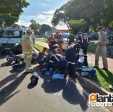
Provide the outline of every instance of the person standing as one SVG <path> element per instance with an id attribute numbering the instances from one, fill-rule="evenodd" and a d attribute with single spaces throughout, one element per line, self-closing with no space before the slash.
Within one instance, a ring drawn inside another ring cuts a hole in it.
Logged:
<path id="1" fill-rule="evenodd" d="M 32 43 L 30 39 L 31 33 L 32 35 L 32 30 L 31 29 L 27 29 L 26 34 L 22 36 L 21 42 L 22 48 L 22 52 L 25 56 L 24 61 L 26 65 L 26 73 L 31 73 L 34 72 L 30 69 L 32 57 L 32 53 L 33 47 Z"/>
<path id="2" fill-rule="evenodd" d="M 86 34 L 82 34 L 81 30 L 79 33 L 78 31 L 78 37 L 77 41 L 80 45 L 83 50 L 83 52 L 86 56 L 87 55 L 88 43 L 89 45 L 88 40 L 88 35 Z"/>
<path id="3" fill-rule="evenodd" d="M 76 77 L 76 72 L 75 74 L 76 70 L 76 56 L 78 51 L 76 46 L 77 45 L 73 44 L 71 45 L 66 49 L 65 53 L 66 59 L 68 63 L 68 73 L 70 78 L 75 79 Z"/>
<path id="4" fill-rule="evenodd" d="M 34 46 L 35 43 L 35 35 L 33 30 L 32 33 L 30 36 L 31 41 Z"/>
<path id="5" fill-rule="evenodd" d="M 60 36 L 58 32 L 56 32 L 56 35 L 55 33 L 54 37 L 56 40 L 60 49 L 60 53 L 62 56 L 63 52 L 63 48 L 62 47 L 63 43 L 63 39 L 61 35 Z"/>
<path id="6" fill-rule="evenodd" d="M 71 31 L 70 34 L 67 39 L 68 46 L 69 45 L 71 45 L 71 43 L 75 43 L 75 37 Z"/>
<path id="7" fill-rule="evenodd" d="M 96 50 L 95 57 L 95 64 L 94 68 L 98 68 L 99 67 L 99 63 L 97 62 L 99 62 L 99 58 L 100 54 L 101 54 L 103 62 L 103 69 L 107 71 L 108 71 L 108 64 L 106 56 L 106 50 L 107 50 L 106 46 L 107 42 L 106 33 L 104 31 L 102 26 L 99 26 L 97 29 L 99 35 L 98 40 L 96 43 L 98 45 Z"/>

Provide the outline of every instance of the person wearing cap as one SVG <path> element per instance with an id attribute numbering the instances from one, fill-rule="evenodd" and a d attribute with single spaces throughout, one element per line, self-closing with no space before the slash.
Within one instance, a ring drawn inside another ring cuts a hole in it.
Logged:
<path id="1" fill-rule="evenodd" d="M 63 54 L 63 48 L 62 47 L 63 43 L 63 39 L 61 35 L 60 36 L 58 32 L 56 32 L 55 36 L 54 34 L 54 38 L 55 38 L 60 49 L 60 54 Z"/>
<path id="2" fill-rule="evenodd" d="M 68 46 L 69 45 L 71 45 L 71 43 L 75 43 L 75 37 L 71 31 L 70 34 L 67 39 Z"/>
<path id="3" fill-rule="evenodd" d="M 32 35 L 32 30 L 31 29 L 27 29 L 26 32 L 26 34 L 22 36 L 21 42 L 22 48 L 22 52 L 25 56 L 24 61 L 26 64 L 26 72 L 29 73 L 33 72 L 30 68 L 31 65 L 32 55 L 33 46 L 31 40 L 30 39 L 31 33 Z"/>
<path id="4" fill-rule="evenodd" d="M 106 52 L 107 48 L 106 47 L 107 41 L 106 32 L 105 34 L 104 30 L 102 26 L 99 26 L 97 29 L 99 36 L 98 37 L 98 41 L 94 44 L 97 44 L 98 45 L 96 50 L 95 57 L 95 64 L 94 68 L 99 68 L 99 64 L 98 61 L 99 63 L 99 58 L 100 54 L 101 54 L 103 62 L 103 69 L 108 71 L 108 64 L 106 56 Z"/>

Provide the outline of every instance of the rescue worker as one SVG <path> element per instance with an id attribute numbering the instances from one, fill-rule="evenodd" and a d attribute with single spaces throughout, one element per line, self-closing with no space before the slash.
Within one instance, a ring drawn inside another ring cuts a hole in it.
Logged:
<path id="1" fill-rule="evenodd" d="M 86 34 L 82 34 L 81 30 L 80 32 L 78 32 L 79 35 L 77 41 L 81 46 L 82 50 L 83 48 L 83 52 L 86 56 L 87 53 L 88 45 L 89 44 L 88 41 L 88 35 Z"/>
<path id="2" fill-rule="evenodd" d="M 54 49 L 57 44 L 57 42 L 51 33 L 48 44 L 50 49 L 51 50 L 49 51 L 54 50 Z"/>
<path id="3" fill-rule="evenodd" d="M 32 69 L 30 69 L 32 57 L 32 53 L 33 47 L 32 43 L 30 39 L 31 33 L 32 35 L 32 30 L 31 29 L 27 29 L 26 34 L 22 36 L 21 42 L 22 48 L 22 52 L 25 56 L 24 61 L 26 64 L 26 73 L 32 73 L 33 72 Z"/>
<path id="4" fill-rule="evenodd" d="M 75 79 L 76 77 L 75 71 L 76 63 L 76 54 L 78 53 L 77 46 L 76 45 L 72 43 L 72 45 L 71 45 L 66 49 L 65 54 L 66 58 L 68 62 L 68 71 L 69 77 Z"/>
<path id="5" fill-rule="evenodd" d="M 61 55 L 60 54 L 60 49 L 58 48 L 53 49 L 55 50 L 55 53 L 52 53 L 49 60 L 49 67 L 53 69 L 53 70 L 55 69 L 59 70 L 57 71 L 61 73 L 61 74 L 65 73 L 65 72 L 67 69 L 67 62 L 65 58 Z"/>
<path id="6" fill-rule="evenodd" d="M 34 43 L 35 45 L 35 35 L 33 30 L 31 36 L 30 34 L 30 39 L 33 45 Z"/>
<path id="7" fill-rule="evenodd" d="M 62 56 L 63 52 L 63 48 L 62 47 L 63 43 L 63 39 L 61 35 L 60 36 L 58 32 L 56 32 L 55 36 L 54 34 L 54 38 L 55 38 L 60 49 L 60 53 Z"/>
<path id="8" fill-rule="evenodd" d="M 82 46 L 82 32 L 80 30 L 78 33 L 77 43 L 81 44 L 79 45 Z"/>
<path id="9" fill-rule="evenodd" d="M 72 33 L 71 31 L 70 34 L 67 39 L 68 46 L 69 44 L 70 46 L 72 42 L 75 43 L 75 37 Z"/>
<path id="10" fill-rule="evenodd" d="M 108 64 L 106 56 L 106 52 L 107 48 L 106 47 L 107 41 L 106 34 L 103 30 L 103 27 L 101 26 L 100 25 L 97 29 L 99 35 L 98 40 L 95 44 L 97 44 L 98 45 L 96 50 L 95 57 L 95 64 L 94 68 L 99 68 L 99 62 L 98 64 L 99 60 L 99 55 L 101 54 L 103 62 L 103 69 L 107 71 L 108 71 Z"/>

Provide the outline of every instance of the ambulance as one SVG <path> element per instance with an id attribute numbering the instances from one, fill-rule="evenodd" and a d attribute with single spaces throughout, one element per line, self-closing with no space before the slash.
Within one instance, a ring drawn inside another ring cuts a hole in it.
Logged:
<path id="1" fill-rule="evenodd" d="M 19 43 L 22 37 L 25 33 L 24 29 L 20 27 L 9 27 L 5 28 L 1 36 L 0 37 L 0 49 L 1 53 L 5 52 L 6 51 L 12 51 L 21 52 L 22 50 L 21 45 L 20 47 Z"/>

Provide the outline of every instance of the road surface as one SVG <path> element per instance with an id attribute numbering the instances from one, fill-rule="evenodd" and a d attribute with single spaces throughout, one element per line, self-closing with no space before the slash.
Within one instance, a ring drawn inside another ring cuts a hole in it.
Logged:
<path id="1" fill-rule="evenodd" d="M 107 112 L 109 111 L 105 108 L 97 107 L 92 107 L 88 102 L 88 98 L 87 93 L 78 82 L 70 80 L 71 79 L 63 80 L 52 80 L 44 77 L 40 78 L 37 85 L 34 85 L 30 84 L 30 80 L 31 74 L 26 75 L 23 70 L 18 72 L 11 71 L 11 66 L 4 66 L 0 68 L 0 112 Z M 1 55 L 3 56 L 0 56 L 0 64 L 1 64 L 6 61 L 5 59 L 5 55 Z M 32 65 L 33 69 L 37 72 L 40 73 L 39 70 L 39 66 L 37 65 Z"/>

